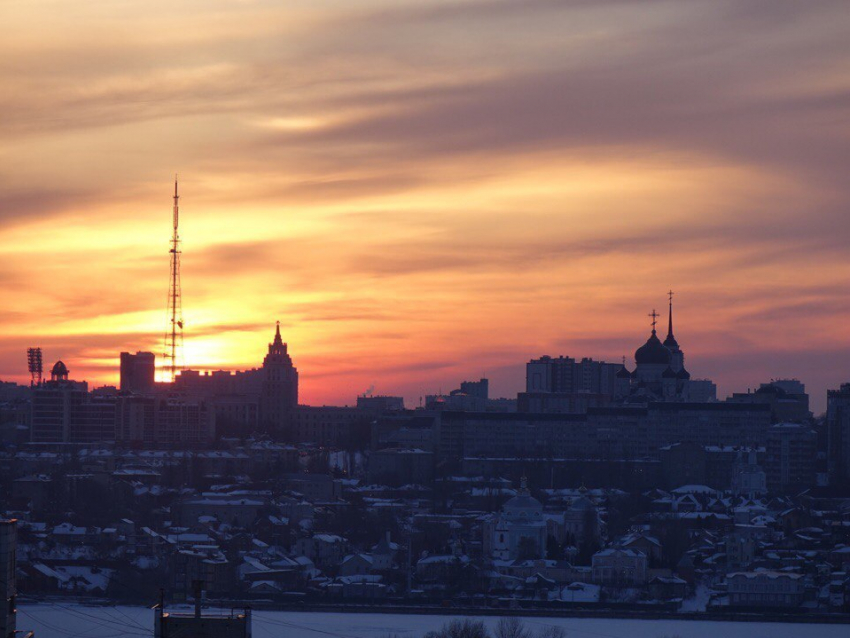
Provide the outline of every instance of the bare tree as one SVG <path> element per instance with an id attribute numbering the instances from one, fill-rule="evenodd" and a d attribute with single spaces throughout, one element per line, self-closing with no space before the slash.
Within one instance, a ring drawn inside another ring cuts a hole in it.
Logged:
<path id="1" fill-rule="evenodd" d="M 567 634 L 565 630 L 561 627 L 552 625 L 548 625 L 540 630 L 537 634 L 537 638 L 566 638 Z"/>
<path id="2" fill-rule="evenodd" d="M 428 632 L 424 638 L 490 638 L 490 635 L 482 621 L 474 621 L 467 619 L 462 620 L 454 620 L 442 626 L 439 630 Z"/>
<path id="3" fill-rule="evenodd" d="M 516 617 L 502 617 L 498 622 L 494 631 L 494 638 L 532 638 L 531 632 L 524 626 L 526 625 Z"/>

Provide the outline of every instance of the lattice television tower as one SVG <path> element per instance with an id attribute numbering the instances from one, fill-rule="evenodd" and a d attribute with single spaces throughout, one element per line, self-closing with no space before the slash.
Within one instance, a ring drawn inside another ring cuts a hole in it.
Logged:
<path id="1" fill-rule="evenodd" d="M 173 232 L 170 251 L 170 277 L 168 303 L 168 324 L 165 336 L 165 349 L 164 356 L 170 377 L 170 381 L 174 382 L 178 369 L 182 369 L 183 347 L 183 325 L 180 274 L 180 241 L 178 233 L 179 218 L 178 203 L 178 183 L 175 175 L 173 203 Z"/>
<path id="2" fill-rule="evenodd" d="M 43 362 L 42 351 L 40 347 L 32 347 L 27 349 L 28 370 L 31 375 L 31 386 L 40 386 L 42 381 L 43 367 Z"/>

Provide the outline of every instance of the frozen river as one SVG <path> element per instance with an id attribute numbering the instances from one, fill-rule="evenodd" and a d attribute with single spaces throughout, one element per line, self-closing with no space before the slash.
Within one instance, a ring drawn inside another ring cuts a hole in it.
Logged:
<path id="1" fill-rule="evenodd" d="M 555 625 L 564 629 L 568 638 L 837 638 L 846 638 L 850 633 L 849 625 L 830 625 L 668 620 L 581 619 L 561 618 L 525 618 L 526 626 L 533 631 Z M 253 616 L 253 638 L 419 638 L 428 631 L 438 628 L 452 617 L 448 615 L 352 614 L 341 613 L 254 611 Z M 18 629 L 35 630 L 37 638 L 112 638 L 153 636 L 153 610 L 136 607 L 91 607 L 69 604 L 45 603 L 19 606 Z M 498 622 L 498 617 L 482 617 L 489 627 Z"/>

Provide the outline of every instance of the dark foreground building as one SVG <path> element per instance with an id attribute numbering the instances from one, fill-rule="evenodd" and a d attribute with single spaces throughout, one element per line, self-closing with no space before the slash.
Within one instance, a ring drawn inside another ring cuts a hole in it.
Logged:
<path id="1" fill-rule="evenodd" d="M 518 456 L 544 458 L 549 457 L 619 459 L 659 458 L 661 447 L 689 440 L 703 446 L 734 446 L 763 447 L 770 422 L 770 406 L 720 403 L 651 403 L 643 407 L 590 408 L 583 414 L 483 413 L 459 412 L 442 412 L 435 416 L 437 448 L 441 458 L 490 457 Z"/>
<path id="2" fill-rule="evenodd" d="M 252 634 L 250 608 L 240 614 L 232 613 L 228 614 L 201 615 L 201 596 L 196 593 L 194 614 L 188 614 L 165 612 L 162 602 L 154 607 L 154 638 L 250 638 Z"/>

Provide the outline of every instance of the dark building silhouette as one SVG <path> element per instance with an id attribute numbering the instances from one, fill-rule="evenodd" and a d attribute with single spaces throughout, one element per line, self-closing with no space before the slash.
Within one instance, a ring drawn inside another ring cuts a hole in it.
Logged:
<path id="1" fill-rule="evenodd" d="M 586 358 L 579 360 L 563 356 L 558 357 L 544 356 L 538 359 L 533 359 L 526 364 L 526 393 L 591 394 L 605 395 L 612 398 L 616 391 L 616 374 L 623 366 L 619 364 L 613 364 Z"/>
<path id="2" fill-rule="evenodd" d="M 827 394 L 827 405 L 828 469 L 831 483 L 845 483 L 850 482 L 850 383 L 845 383 L 837 390 L 830 390 Z"/>
<path id="3" fill-rule="evenodd" d="M 18 634 L 16 624 L 16 558 L 17 536 L 17 520 L 0 520 L 0 592 L 2 596 L 0 614 L 0 638 L 11 638 Z"/>
<path id="4" fill-rule="evenodd" d="M 276 431 L 281 431 L 287 428 L 292 411 L 298 404 L 298 373 L 292 362 L 287 350 L 287 344 L 282 341 L 279 322 L 278 322 L 273 342 L 268 346 L 268 353 L 264 359 L 262 369 L 262 382 L 259 406 L 259 417 L 262 425 Z"/>
<path id="5" fill-rule="evenodd" d="M 358 407 L 324 406 L 298 406 L 287 414 L 286 432 L 289 439 L 296 442 L 308 442 L 323 446 L 343 447 L 368 441 L 370 433 L 370 424 L 375 415 L 371 412 Z"/>
<path id="6" fill-rule="evenodd" d="M 259 428 L 280 435 L 289 435 L 291 430 L 291 416 L 298 403 L 298 373 L 287 351 L 287 344 L 283 342 L 278 324 L 274 338 L 264 359 L 262 367 L 233 372 L 224 370 L 205 372 L 189 369 L 180 371 L 173 383 L 158 389 L 172 397 L 180 397 L 183 401 L 204 402 L 214 413 L 216 432 L 226 435 L 241 435 L 253 433 Z"/>
<path id="7" fill-rule="evenodd" d="M 707 478 L 706 465 L 708 453 L 704 447 L 692 441 L 677 443 L 660 448 L 660 455 L 662 467 L 663 485 L 667 490 L 684 485 L 707 485 Z"/>
<path id="8" fill-rule="evenodd" d="M 670 295 L 667 336 L 662 343 L 656 331 L 658 313 L 652 311 L 652 331 L 646 342 L 636 350 L 634 356 L 635 368 L 630 372 L 624 364 L 616 364 L 584 358 L 579 361 L 569 357 L 543 357 L 532 360 L 526 365 L 526 392 L 518 394 L 517 407 L 518 412 L 564 413 L 585 413 L 587 409 L 626 404 L 646 404 L 652 402 L 707 402 L 716 400 L 716 388 L 711 381 L 703 379 L 693 380 L 684 366 L 684 353 L 674 335 L 673 326 L 672 291 Z"/>
<path id="9" fill-rule="evenodd" d="M 378 414 L 389 412 L 396 412 L 405 410 L 403 397 L 379 395 L 365 395 L 357 397 L 357 408 L 371 413 Z"/>
<path id="10" fill-rule="evenodd" d="M 605 407 L 610 405 L 612 401 L 611 395 L 599 393 L 557 393 L 537 392 L 529 393 L 518 393 L 517 402 L 517 411 L 533 413 L 554 413 L 581 414 L 586 412 L 589 408 Z"/>
<path id="11" fill-rule="evenodd" d="M 442 394 L 425 396 L 425 410 L 469 411 L 474 412 L 497 411 L 501 412 L 516 411 L 516 401 L 504 398 L 496 399 L 489 399 L 489 379 L 483 377 L 478 381 L 461 381 L 459 388 L 450 391 L 448 395 Z"/>
<path id="12" fill-rule="evenodd" d="M 761 472 L 759 464 L 765 462 L 765 450 L 760 447 L 701 445 L 693 441 L 686 441 L 669 445 L 660 449 L 661 469 L 661 486 L 667 489 L 671 489 L 686 485 L 705 485 L 718 490 L 728 490 L 733 489 L 738 493 L 751 493 L 751 485 L 743 482 L 749 476 L 742 476 L 742 472 Z"/>
<path id="13" fill-rule="evenodd" d="M 154 607 L 154 638 L 234 638 L 251 638 L 252 632 L 251 613 L 250 609 L 245 609 L 243 613 L 215 613 L 202 614 L 201 608 L 203 595 L 200 589 L 204 583 L 200 580 L 193 580 L 195 609 L 193 613 L 178 613 L 165 611 L 163 601 Z M 181 552 L 181 554 L 191 554 L 191 552 Z"/>
<path id="14" fill-rule="evenodd" d="M 663 344 L 658 337 L 656 330 L 656 320 L 658 316 L 654 311 L 649 315 L 653 318 L 651 334 L 645 344 L 637 349 L 634 356 L 636 369 L 627 378 L 625 366 L 618 376 L 617 396 L 632 402 L 659 401 L 689 401 L 691 376 L 684 366 L 684 354 L 673 334 L 672 291 L 670 297 L 668 324 L 668 332 Z"/>
<path id="15" fill-rule="evenodd" d="M 369 457 L 367 479 L 371 484 L 384 483 L 397 486 L 407 484 L 429 484 L 434 478 L 434 456 L 433 452 L 418 449 L 402 448 L 386 448 L 373 452 Z"/>
<path id="16" fill-rule="evenodd" d="M 117 397 L 115 411 L 115 441 L 136 446 L 197 447 L 211 444 L 214 438 L 216 422 L 215 413 L 212 407 L 201 401 L 186 400 L 178 397 L 127 395 Z"/>
<path id="17" fill-rule="evenodd" d="M 51 379 L 34 388 L 32 392 L 31 438 L 32 442 L 93 442 L 115 440 L 115 403 L 113 399 L 89 394 L 87 383 L 69 380 L 69 372 L 63 361 L 58 361 L 51 370 Z"/>
<path id="18" fill-rule="evenodd" d="M 654 402 L 641 406 L 591 408 L 581 414 L 434 412 L 436 437 L 435 448 L 441 459 L 472 457 L 505 457 L 629 459 L 659 458 L 660 448 L 683 441 L 692 441 L 702 446 L 735 446 L 760 447 L 764 445 L 767 430 L 770 424 L 769 406 L 715 403 Z"/>
<path id="19" fill-rule="evenodd" d="M 814 485 L 816 476 L 815 467 L 817 451 L 817 433 L 805 425 L 794 423 L 780 423 L 767 430 L 765 471 L 768 490 L 778 492 L 789 492 L 800 491 Z"/>
<path id="20" fill-rule="evenodd" d="M 155 387 L 155 355 L 150 352 L 138 352 L 134 354 L 123 351 L 120 355 L 120 391 L 147 394 L 153 391 Z"/>
<path id="21" fill-rule="evenodd" d="M 761 403 L 769 405 L 771 409 L 773 423 L 799 423 L 808 422 L 812 417 L 809 407 L 809 397 L 805 390 L 805 386 L 796 379 L 781 379 L 762 384 L 755 392 L 735 393 L 726 400 L 731 403 Z"/>
<path id="22" fill-rule="evenodd" d="M 482 378 L 478 381 L 462 381 L 458 390 L 452 392 L 486 400 L 489 399 L 489 380 L 485 378 Z"/>

